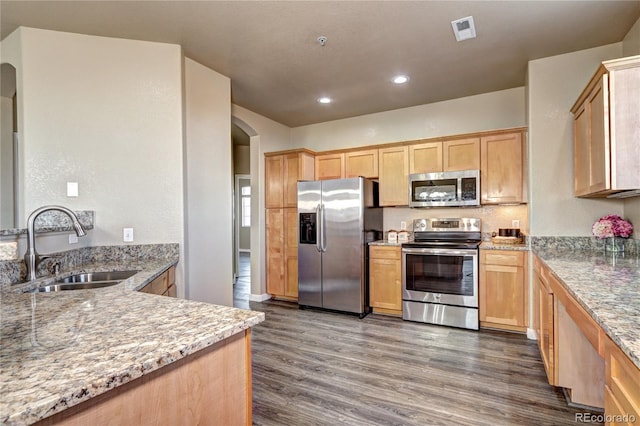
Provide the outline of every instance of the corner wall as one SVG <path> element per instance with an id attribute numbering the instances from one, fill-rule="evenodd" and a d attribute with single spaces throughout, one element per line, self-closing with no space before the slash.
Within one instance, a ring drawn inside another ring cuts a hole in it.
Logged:
<path id="1" fill-rule="evenodd" d="M 185 145 L 185 232 L 187 236 L 185 244 L 186 280 L 188 286 L 186 295 L 188 299 L 224 305 L 233 306 L 233 199 L 233 165 L 231 135 L 231 88 L 230 79 L 186 57 L 184 61 L 186 130 Z"/>
<path id="2" fill-rule="evenodd" d="M 66 234 L 38 236 L 38 248 L 41 253 L 90 246 L 122 244 L 122 227 L 134 227 L 135 244 L 156 243 L 178 243 L 183 247 L 182 130 L 182 55 L 180 46 L 176 45 L 92 36 L 21 27 L 2 41 L 3 60 L 9 53 L 17 70 L 18 119 L 21 147 L 20 173 L 23 192 L 21 210 L 23 227 L 29 213 L 42 205 L 60 204 L 76 210 L 92 210 L 96 212 L 94 228 L 76 244 L 69 246 Z M 71 198 L 66 196 L 66 182 L 79 182 L 79 196 Z M 182 271 L 180 264 L 176 278 L 181 288 Z M 16 49 L 5 49 L 11 43 Z"/>
<path id="3" fill-rule="evenodd" d="M 622 57 L 622 43 L 616 43 L 591 49 L 530 61 L 528 68 L 528 104 L 529 152 L 530 234 L 536 236 L 591 236 L 591 225 L 600 217 L 609 214 L 623 215 L 623 202 L 618 200 L 576 198 L 573 194 L 573 116 L 570 109 L 602 61 Z"/>

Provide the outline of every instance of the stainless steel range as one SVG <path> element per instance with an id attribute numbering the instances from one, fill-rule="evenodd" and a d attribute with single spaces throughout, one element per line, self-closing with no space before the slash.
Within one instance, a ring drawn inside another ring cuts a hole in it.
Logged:
<path id="1" fill-rule="evenodd" d="M 480 218 L 431 218 L 427 219 L 416 219 L 413 224 L 414 242 L 402 244 L 403 317 L 406 320 L 478 330 L 479 326 L 478 303 L 478 250 L 481 240 Z"/>

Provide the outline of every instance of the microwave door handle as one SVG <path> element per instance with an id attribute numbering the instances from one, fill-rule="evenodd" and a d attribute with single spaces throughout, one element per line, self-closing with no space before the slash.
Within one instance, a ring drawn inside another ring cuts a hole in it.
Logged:
<path id="1" fill-rule="evenodd" d="M 462 179 L 460 176 L 457 180 L 457 195 L 456 199 L 459 201 L 462 201 Z"/>
<path id="2" fill-rule="evenodd" d="M 316 248 L 318 252 L 322 252 L 321 241 L 322 234 L 321 229 L 321 206 L 319 203 L 316 207 L 316 225 L 315 229 L 316 235 Z"/>

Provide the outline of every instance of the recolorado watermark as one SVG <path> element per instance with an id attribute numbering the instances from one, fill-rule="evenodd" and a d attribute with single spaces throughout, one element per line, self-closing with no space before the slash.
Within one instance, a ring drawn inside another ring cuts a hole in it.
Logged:
<path id="1" fill-rule="evenodd" d="M 575 422 L 588 423 L 636 423 L 636 418 L 634 415 L 630 414 L 619 415 L 603 414 L 585 412 L 583 413 L 575 413 Z"/>

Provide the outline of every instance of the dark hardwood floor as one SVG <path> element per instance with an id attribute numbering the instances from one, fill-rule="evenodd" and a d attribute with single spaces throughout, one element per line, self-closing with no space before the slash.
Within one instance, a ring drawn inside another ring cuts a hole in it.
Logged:
<path id="1" fill-rule="evenodd" d="M 361 320 L 354 316 L 317 310 L 299 310 L 297 304 L 275 301 L 257 303 L 248 301 L 251 280 L 249 254 L 241 252 L 239 274 L 234 287 L 234 306 L 266 312 L 266 321 L 252 330 L 253 414 L 254 425 L 464 425 L 575 425 L 575 414 L 584 411 L 568 407 L 561 392 L 548 384 L 536 343 L 521 335 L 489 331 L 478 332 L 409 322 L 378 315 L 370 315 Z"/>
<path id="2" fill-rule="evenodd" d="M 253 394 L 253 421 L 255 425 L 514 425 L 575 425 L 575 414 L 582 411 L 568 407 L 560 391 L 548 385 L 536 343 L 520 335 L 487 331 L 477 332 L 409 322 L 377 315 L 370 315 L 361 320 L 354 316 L 315 310 L 299 310 L 296 304 L 274 301 L 250 304 L 251 309 L 266 312 L 266 321 L 252 329 Z"/>

